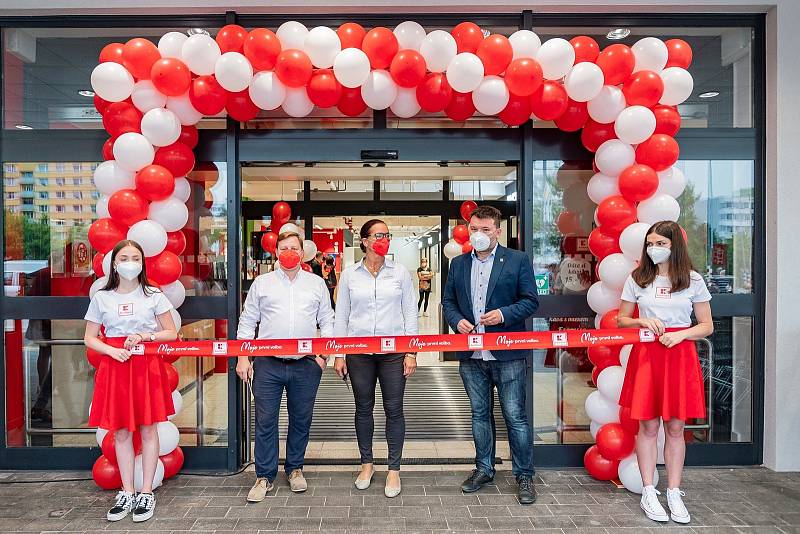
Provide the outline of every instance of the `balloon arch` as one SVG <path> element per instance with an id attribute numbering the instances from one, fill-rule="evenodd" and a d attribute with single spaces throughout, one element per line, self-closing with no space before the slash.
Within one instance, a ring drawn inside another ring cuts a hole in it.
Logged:
<path id="1" fill-rule="evenodd" d="M 206 33 L 165 33 L 156 44 L 141 37 L 105 46 L 91 75 L 96 105 L 110 136 L 103 148 L 104 161 L 95 172 L 94 181 L 102 196 L 96 208 L 100 217 L 89 229 L 89 240 L 96 250 L 95 273 L 109 272 L 108 253 L 119 240 L 127 237 L 143 244 L 149 275 L 178 309 L 185 297 L 179 256 L 186 246 L 187 201 L 192 191 L 186 177 L 195 165 L 193 150 L 199 138 L 195 125 L 204 117 L 226 115 L 240 122 L 254 119 L 260 111 L 281 109 L 290 117 L 305 117 L 315 108 L 336 108 L 345 116 L 358 116 L 366 110 L 390 110 L 399 118 L 410 118 L 421 112 L 442 113 L 457 122 L 477 114 L 496 116 L 508 126 L 519 126 L 533 117 L 552 122 L 562 131 L 579 132 L 583 146 L 594 154 L 594 176 L 580 187 L 597 206 L 587 246 L 599 262 L 599 281 L 588 290 L 588 303 L 597 314 L 597 326 L 614 326 L 622 285 L 640 257 L 646 231 L 653 222 L 679 219 L 678 197 L 687 182 L 675 164 L 680 150 L 674 138 L 682 122 L 676 107 L 690 96 L 694 82 L 688 70 L 693 54 L 687 42 L 644 37 L 632 46 L 613 44 L 602 49 L 592 37 L 554 38 L 542 43 L 534 31 L 521 30 L 508 37 L 496 34 L 486 36 L 476 24 L 464 21 L 449 31 L 426 31 L 417 22 L 407 21 L 394 28 L 376 27 L 367 31 L 357 23 L 346 23 L 336 29 L 320 26 L 309 30 L 299 22 L 289 20 L 274 32 L 263 27 L 248 31 L 237 25 L 223 26 L 214 39 Z M 598 390 L 590 394 L 585 405 L 597 443 L 586 452 L 585 466 L 593 477 L 606 480 L 618 477 L 630 491 L 642 491 L 634 449 L 637 424 L 617 405 L 630 346 L 622 349 L 596 348 L 589 351 Z M 166 421 L 159 430 L 162 440 L 159 474 L 168 479 L 183 465 L 176 426 Z M 95 480 L 114 488 L 113 438 L 100 430 L 97 438 L 105 453 L 95 465 Z M 564 235 L 576 233 L 580 214 L 571 210 L 565 191 L 565 207 L 557 223 Z M 462 231 L 444 248 L 449 257 L 468 251 Z M 272 234 L 288 221 L 287 205 L 278 204 Z M 273 248 L 274 236 L 265 237 L 264 248 Z M 461 212 L 467 218 L 474 202 Z M 182 403 L 176 389 L 176 408 Z"/>

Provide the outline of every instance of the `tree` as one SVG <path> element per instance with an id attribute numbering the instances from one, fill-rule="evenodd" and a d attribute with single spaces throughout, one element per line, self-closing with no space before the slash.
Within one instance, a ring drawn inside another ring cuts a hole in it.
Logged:
<path id="1" fill-rule="evenodd" d="M 687 244 L 689 252 L 694 268 L 704 274 L 707 266 L 711 264 L 708 254 L 709 230 L 708 223 L 701 220 L 696 211 L 700 198 L 700 194 L 695 193 L 694 185 L 691 181 L 687 184 L 683 193 L 678 199 L 681 209 L 681 214 L 677 222 L 683 227 L 687 234 Z"/>

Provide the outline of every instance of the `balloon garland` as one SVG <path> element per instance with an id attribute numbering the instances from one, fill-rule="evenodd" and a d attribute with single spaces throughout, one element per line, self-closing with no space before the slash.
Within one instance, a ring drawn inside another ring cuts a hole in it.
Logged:
<path id="1" fill-rule="evenodd" d="M 289 117 L 305 117 L 317 108 L 335 108 L 353 118 L 368 110 L 390 110 L 399 118 L 411 118 L 423 111 L 463 121 L 477 114 L 496 116 L 508 126 L 519 126 L 531 118 L 553 121 L 560 130 L 580 132 L 582 145 L 594 155 L 595 173 L 588 182 L 575 184 L 564 192 L 565 211 L 557 221 L 564 235 L 577 235 L 587 219 L 583 193 L 597 206 L 587 247 L 599 261 L 598 281 L 588 289 L 587 299 L 600 325 L 613 323 L 623 283 L 639 258 L 648 227 L 659 220 L 677 220 L 680 210 L 677 200 L 687 181 L 677 166 L 680 117 L 676 106 L 686 100 L 693 90 L 691 46 L 679 39 L 642 38 L 631 47 L 617 43 L 603 49 L 589 36 L 542 41 L 532 30 L 518 30 L 510 36 L 484 34 L 476 24 L 464 21 L 449 31 L 429 31 L 411 20 L 394 27 L 366 29 L 352 21 L 334 29 L 321 26 L 309 29 L 297 21 L 287 21 L 274 32 L 263 27 L 247 31 L 239 25 L 224 26 L 216 36 L 168 32 L 155 44 L 144 38 L 106 45 L 91 76 L 96 106 L 110 137 L 103 147 L 104 161 L 93 176 L 101 197 L 96 208 L 101 218 L 91 225 L 88 238 L 98 253 L 93 263 L 98 274 L 108 271 L 103 258 L 121 238 L 135 239 L 144 246 L 150 275 L 178 308 L 186 295 L 181 283 L 180 234 L 188 220 L 186 175 L 194 167 L 195 126 L 204 116 L 227 115 L 238 121 L 251 121 L 262 110 L 282 109 Z M 618 475 L 630 490 L 640 489 L 631 436 L 635 429 L 616 404 L 629 348 L 617 353 L 608 348 L 589 352 L 598 389 L 587 398 L 586 409 L 599 442 L 586 453 L 585 466 L 595 478 L 608 479 Z M 272 253 L 292 214 L 287 203 L 275 203 L 270 229 L 262 238 L 262 248 Z M 458 225 L 443 251 L 449 258 L 471 251 L 466 226 Z M 104 455 L 95 466 L 96 479 L 111 471 L 111 460 Z M 461 217 L 467 221 L 476 204 L 468 200 L 462 207 Z"/>

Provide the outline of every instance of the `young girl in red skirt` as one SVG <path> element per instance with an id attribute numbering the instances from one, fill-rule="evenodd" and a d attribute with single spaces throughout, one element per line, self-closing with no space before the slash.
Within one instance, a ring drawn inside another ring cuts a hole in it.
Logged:
<path id="1" fill-rule="evenodd" d="M 658 336 L 657 342 L 637 344 L 630 354 L 619 405 L 631 408 L 631 417 L 640 421 L 636 450 L 638 463 L 644 486 L 640 505 L 648 518 L 658 521 L 690 522 L 690 515 L 682 500 L 680 485 L 685 455 L 684 427 L 686 419 L 706 418 L 706 403 L 702 374 L 694 342 L 713 334 L 713 324 L 710 304 L 711 296 L 702 277 L 692 269 L 686 243 L 679 225 L 670 221 L 656 223 L 648 231 L 639 265 L 627 280 L 623 290 L 617 324 L 622 328 L 647 328 Z M 668 477 L 667 501 L 670 512 L 669 517 L 657 498 L 659 492 L 652 486 L 657 460 L 657 440 L 661 419 L 665 423 L 665 460 Z M 632 318 L 637 305 L 640 317 Z M 698 323 L 692 327 L 692 311 Z"/>
<path id="2" fill-rule="evenodd" d="M 165 364 L 158 355 L 132 355 L 131 348 L 143 342 L 169 342 L 178 338 L 171 312 L 172 305 L 162 292 L 148 285 L 142 247 L 134 241 L 126 240 L 118 243 L 111 253 L 112 272 L 108 274 L 108 283 L 93 296 L 85 317 L 87 322 L 84 340 L 86 346 L 105 355 L 97 371 L 89 424 L 115 432 L 115 449 L 123 486 L 107 516 L 108 521 L 119 521 L 131 513 L 135 522 L 147 521 L 153 515 L 155 504 L 152 485 L 157 466 L 159 449 L 157 423 L 165 421 L 174 411 Z M 142 438 L 143 487 L 140 493 L 134 495 L 134 463 L 135 455 L 132 437 L 137 428 Z M 101 326 L 105 328 L 105 341 L 99 338 Z"/>

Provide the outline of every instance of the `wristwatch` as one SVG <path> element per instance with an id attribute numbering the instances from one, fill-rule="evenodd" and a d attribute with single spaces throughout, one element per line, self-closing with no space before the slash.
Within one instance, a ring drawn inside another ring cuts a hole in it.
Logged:
<path id="1" fill-rule="evenodd" d="M 155 333 L 150 333 L 149 336 L 149 341 L 153 342 L 156 341 L 156 337 Z"/>

